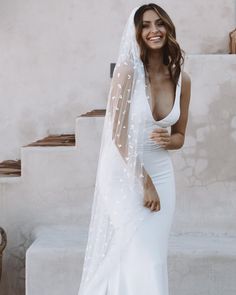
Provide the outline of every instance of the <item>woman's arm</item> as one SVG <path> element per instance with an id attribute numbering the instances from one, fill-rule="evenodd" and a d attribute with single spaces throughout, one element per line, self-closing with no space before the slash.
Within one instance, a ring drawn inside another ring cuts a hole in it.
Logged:
<path id="1" fill-rule="evenodd" d="M 111 121 L 112 125 L 112 139 L 125 163 L 127 163 L 128 149 L 128 120 L 130 108 L 131 94 L 134 73 L 132 64 L 127 62 L 119 65 L 115 68 L 111 85 L 109 101 L 108 107 L 109 117 Z M 143 166 L 142 167 L 144 194 L 143 205 L 148 208 L 152 211 L 160 211 L 160 202 L 159 197 L 151 178 Z M 141 163 L 137 163 L 138 167 Z M 137 162 L 139 159 L 137 156 Z"/>
<path id="2" fill-rule="evenodd" d="M 132 85 L 133 81 L 133 67 L 131 62 L 123 62 L 115 67 L 111 84 L 109 96 L 109 101 L 108 108 L 110 121 L 112 125 L 112 139 L 124 161 L 127 162 L 128 150 L 128 120 L 130 108 L 131 92 Z"/>
<path id="3" fill-rule="evenodd" d="M 178 121 L 172 126 L 171 127 L 171 134 L 169 134 L 167 129 L 165 128 L 157 128 L 152 134 L 151 138 L 155 140 L 155 142 L 159 144 L 161 146 L 166 149 L 172 150 L 181 148 L 183 146 L 185 138 L 185 134 L 188 118 L 188 114 L 191 92 L 191 80 L 189 75 L 185 72 L 183 72 L 182 81 L 182 85 L 181 90 L 182 88 L 180 99 L 180 116 Z"/>

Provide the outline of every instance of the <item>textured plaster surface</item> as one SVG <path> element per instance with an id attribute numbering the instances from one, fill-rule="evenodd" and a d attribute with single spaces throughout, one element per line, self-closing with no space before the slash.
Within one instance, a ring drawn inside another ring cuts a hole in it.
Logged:
<path id="1" fill-rule="evenodd" d="M 173 227 L 173 231 L 207 231 L 235 233 L 235 225 L 233 221 L 235 217 L 236 204 L 235 200 L 236 186 L 236 171 L 235 166 L 236 160 L 235 151 L 236 147 L 235 132 L 235 122 L 236 106 L 235 102 L 236 76 L 236 59 L 232 56 L 216 56 L 192 56 L 188 58 L 185 69 L 190 75 L 192 79 L 192 91 L 189 118 L 185 143 L 184 147 L 180 150 L 172 152 L 176 174 L 177 194 L 177 205 L 176 216 Z"/>

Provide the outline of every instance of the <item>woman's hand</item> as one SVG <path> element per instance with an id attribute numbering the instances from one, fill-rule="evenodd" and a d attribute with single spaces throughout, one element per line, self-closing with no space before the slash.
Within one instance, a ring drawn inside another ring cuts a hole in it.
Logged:
<path id="1" fill-rule="evenodd" d="M 153 130 L 153 131 L 150 135 L 150 139 L 151 139 L 156 143 L 162 147 L 165 148 L 167 148 L 170 143 L 171 139 L 171 137 L 167 129 L 165 128 L 157 128 Z"/>
<path id="2" fill-rule="evenodd" d="M 148 208 L 152 211 L 159 211 L 160 209 L 160 200 L 158 194 L 152 181 L 150 177 L 151 176 L 148 176 L 144 186 L 144 206 Z"/>

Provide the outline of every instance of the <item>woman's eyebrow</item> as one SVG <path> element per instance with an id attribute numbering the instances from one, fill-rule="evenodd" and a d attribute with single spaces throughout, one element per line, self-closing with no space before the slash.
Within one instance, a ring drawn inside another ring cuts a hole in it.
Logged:
<path id="1" fill-rule="evenodd" d="M 145 22 L 146 23 L 150 23 L 152 21 L 143 20 L 143 24 Z M 159 18 L 155 20 L 155 22 L 161 20 L 160 18 Z"/>

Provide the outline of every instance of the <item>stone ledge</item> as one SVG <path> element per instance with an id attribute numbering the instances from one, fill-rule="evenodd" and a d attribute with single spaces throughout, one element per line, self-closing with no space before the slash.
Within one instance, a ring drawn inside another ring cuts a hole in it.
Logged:
<path id="1" fill-rule="evenodd" d="M 104 109 L 96 109 L 94 110 L 93 110 L 84 114 L 83 114 L 78 117 L 104 117 L 106 112 L 106 110 Z"/>
<path id="2" fill-rule="evenodd" d="M 62 134 L 60 135 L 50 135 L 42 139 L 36 141 L 25 146 L 23 147 L 38 146 L 75 146 L 75 134 Z"/>
<path id="3" fill-rule="evenodd" d="M 6 160 L 0 163 L 0 177 L 16 177 L 21 176 L 21 160 Z"/>

